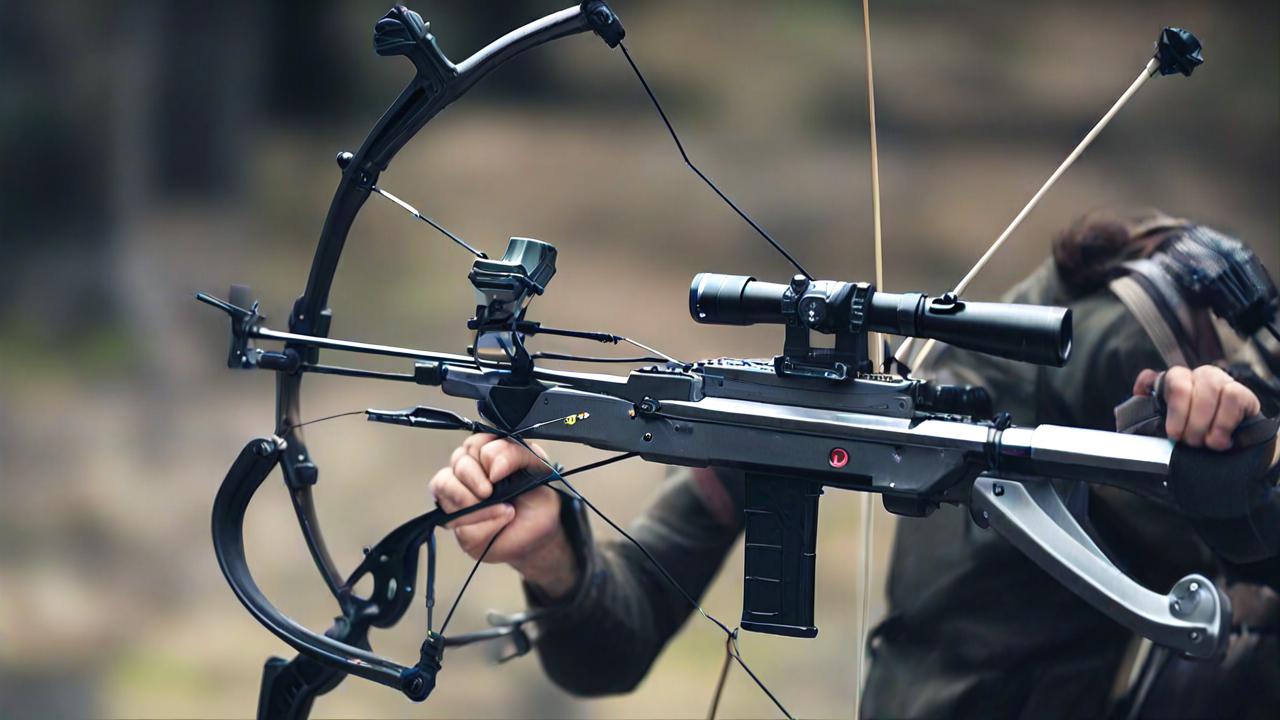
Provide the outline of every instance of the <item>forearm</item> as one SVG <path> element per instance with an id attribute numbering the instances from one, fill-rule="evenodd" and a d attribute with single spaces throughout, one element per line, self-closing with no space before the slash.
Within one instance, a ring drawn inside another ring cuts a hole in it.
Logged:
<path id="1" fill-rule="evenodd" d="M 625 692 L 635 688 L 671 637 L 678 631 L 692 609 L 685 597 L 662 576 L 635 546 L 623 538 L 594 543 L 583 519 L 582 529 L 566 531 L 566 537 L 576 540 L 577 584 L 559 599 L 541 581 L 525 583 L 532 606 L 554 606 L 558 602 L 567 603 L 539 623 L 538 654 L 547 673 L 559 686 L 579 695 L 598 695 Z M 672 479 L 628 530 L 692 597 L 699 598 L 716 574 L 739 531 L 738 522 L 728 526 L 708 509 L 696 478 L 687 470 Z M 725 494 L 723 483 L 707 472 L 701 480 L 712 483 Z M 729 502 L 740 509 L 739 487 Z"/>

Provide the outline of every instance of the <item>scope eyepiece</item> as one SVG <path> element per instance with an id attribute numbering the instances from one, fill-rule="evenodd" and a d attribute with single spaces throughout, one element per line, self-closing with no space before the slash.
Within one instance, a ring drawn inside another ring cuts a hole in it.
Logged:
<path id="1" fill-rule="evenodd" d="M 789 285 L 762 282 L 748 276 L 699 273 L 691 282 L 689 302 L 691 315 L 697 323 L 722 325 L 795 324 L 827 334 L 876 332 L 938 340 L 965 349 L 1026 362 L 1061 367 L 1069 358 L 1072 339 L 1071 312 L 1068 308 L 1020 304 L 965 301 L 950 293 L 935 298 L 919 293 L 882 293 L 869 284 L 834 281 L 810 281 L 798 275 Z"/>

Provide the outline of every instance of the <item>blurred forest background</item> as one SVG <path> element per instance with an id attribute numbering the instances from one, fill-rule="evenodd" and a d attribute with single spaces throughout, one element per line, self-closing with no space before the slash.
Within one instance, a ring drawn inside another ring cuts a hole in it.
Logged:
<path id="1" fill-rule="evenodd" d="M 246 282 L 278 325 L 302 287 L 337 173 L 333 155 L 356 146 L 411 73 L 409 63 L 372 54 L 371 29 L 391 0 L 250 3 L 14 1 L 0 5 L 0 701 L 0 717 L 251 717 L 264 657 L 289 652 L 241 609 L 215 566 L 207 528 L 212 495 L 245 439 L 270 431 L 272 377 L 225 369 L 226 320 L 191 297 Z M 942 291 L 954 282 L 1138 72 L 1163 24 L 1189 26 L 1204 40 L 1206 63 L 1192 78 L 1157 78 L 1138 95 L 1035 213 L 969 295 L 992 299 L 1044 258 L 1053 233 L 1083 211 L 1104 206 L 1152 205 L 1217 226 L 1252 243 L 1272 270 L 1280 269 L 1276 191 L 1280 170 L 1280 12 L 1276 3 L 907 1 L 872 3 L 888 289 Z M 625 332 L 681 357 L 776 353 L 780 330 L 696 327 L 685 310 L 689 277 L 704 270 L 786 279 L 789 268 L 687 171 L 621 57 L 585 35 L 540 49 L 503 68 L 408 145 L 382 183 L 472 242 L 495 253 L 512 234 L 542 238 L 560 247 L 560 273 L 534 314 L 550 324 Z M 633 51 L 700 165 L 811 268 L 832 279 L 872 279 L 870 184 L 861 10 L 856 2 L 616 2 Z M 582 702 L 552 687 L 531 657 L 495 669 L 482 649 L 451 650 L 439 688 L 424 707 L 369 682 L 349 681 L 317 703 L 316 717 L 690 717 L 704 714 L 723 650 L 716 630 L 696 620 L 673 642 L 635 695 Z M 357 222 L 332 295 L 333 336 L 457 351 L 469 341 L 469 256 L 376 197 Z M 340 566 L 353 567 L 363 546 L 428 505 L 426 481 L 461 437 L 374 427 L 352 417 L 308 428 L 321 473 L 318 507 Z M 816 641 L 744 636 L 743 653 L 795 713 L 847 717 L 854 707 L 859 498 L 833 491 L 822 504 Z M 249 556 L 268 595 L 311 628 L 325 628 L 336 610 L 305 552 L 282 486 L 266 488 L 249 516 Z M 455 61 L 501 33 L 565 4 L 565 0 L 484 3 L 415 0 Z M 437 401 L 406 388 L 319 377 L 309 379 L 304 416 Z M 628 518 L 662 479 L 662 468 L 630 463 L 581 480 L 579 486 L 616 518 Z M 517 609 L 522 601 L 512 572 L 484 567 L 454 622 L 478 628 L 486 608 Z M 375 634 L 374 647 L 399 659 L 416 658 L 424 611 L 417 606 L 394 631 Z M 740 556 L 732 557 L 706 601 L 710 611 L 730 620 L 740 612 Z M 730 716 L 773 716 L 768 701 L 735 671 L 723 710 Z M 872 618 L 880 616 L 891 523 L 879 508 Z M 446 541 L 439 587 L 449 598 L 469 563 Z M 552 448 L 569 466 L 597 455 L 579 448 Z"/>

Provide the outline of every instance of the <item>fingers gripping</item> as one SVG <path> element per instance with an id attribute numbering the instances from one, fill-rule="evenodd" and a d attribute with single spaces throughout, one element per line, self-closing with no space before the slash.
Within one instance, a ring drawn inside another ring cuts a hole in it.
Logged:
<path id="1" fill-rule="evenodd" d="M 1221 451 L 1229 449 L 1233 446 L 1232 436 L 1235 430 L 1245 419 L 1258 414 L 1261 409 L 1259 399 L 1242 384 L 1231 380 L 1222 389 L 1216 412 L 1211 426 L 1205 438 L 1205 445 L 1212 449 Z"/>
<path id="2" fill-rule="evenodd" d="M 1242 422 L 1260 411 L 1260 404 L 1256 396 L 1222 369 L 1215 366 L 1205 365 L 1192 370 L 1176 366 L 1165 373 L 1161 388 L 1166 407 L 1166 432 L 1168 437 L 1192 447 L 1206 447 L 1216 450 L 1226 450 L 1232 447 L 1232 435 Z M 1142 394 L 1158 383 L 1144 371 L 1135 382 L 1134 394 Z"/>
<path id="3" fill-rule="evenodd" d="M 516 442 L 493 435 L 480 433 L 470 436 L 452 453 L 449 466 L 436 473 L 429 485 L 432 495 L 443 510 L 451 513 L 466 509 L 492 496 L 496 483 L 523 469 L 537 471 L 545 467 L 540 457 L 545 457 L 540 448 L 533 446 L 537 455 Z M 514 498 L 511 502 L 498 504 L 459 516 L 448 523 L 462 549 L 473 557 L 479 557 L 497 534 L 512 524 L 522 510 L 538 515 L 541 509 L 532 506 L 540 493 L 535 490 Z M 499 562 L 504 553 L 491 551 L 489 558 Z"/>
<path id="4" fill-rule="evenodd" d="M 1190 404 L 1182 439 L 1187 444 L 1193 447 L 1203 446 L 1207 434 L 1214 421 L 1223 388 L 1232 380 L 1222 369 L 1211 366 L 1201 366 L 1192 372 L 1193 382 Z"/>
<path id="5" fill-rule="evenodd" d="M 429 483 L 429 489 L 432 496 L 440 507 L 447 512 L 451 513 L 476 503 L 478 499 L 457 479 L 452 468 L 446 467 L 437 472 Z"/>
<path id="6" fill-rule="evenodd" d="M 475 498 L 474 502 L 487 498 L 492 494 L 494 480 L 502 478 L 492 478 L 475 456 L 468 454 L 461 454 L 452 464 L 453 474 L 471 495 Z"/>
<path id="7" fill-rule="evenodd" d="M 496 481 L 507 477 L 518 470 L 525 469 L 536 470 L 545 466 L 538 456 L 545 457 L 540 448 L 535 445 L 529 445 L 537 451 L 538 457 L 520 444 L 507 440 L 486 443 L 480 448 L 478 459 L 489 479 Z"/>
<path id="8" fill-rule="evenodd" d="M 1163 384 L 1163 391 L 1166 407 L 1166 433 L 1169 438 L 1175 440 L 1181 440 L 1186 426 L 1193 384 L 1191 371 L 1187 367 L 1176 366 L 1166 371 Z"/>

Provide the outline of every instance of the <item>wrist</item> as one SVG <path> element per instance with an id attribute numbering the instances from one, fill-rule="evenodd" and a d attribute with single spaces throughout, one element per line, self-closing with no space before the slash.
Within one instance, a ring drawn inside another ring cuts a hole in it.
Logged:
<path id="1" fill-rule="evenodd" d="M 580 572 L 575 554 L 563 527 L 557 524 L 553 535 L 541 546 L 524 558 L 511 564 L 527 583 L 548 601 L 553 602 L 567 597 L 577 584 Z"/>

